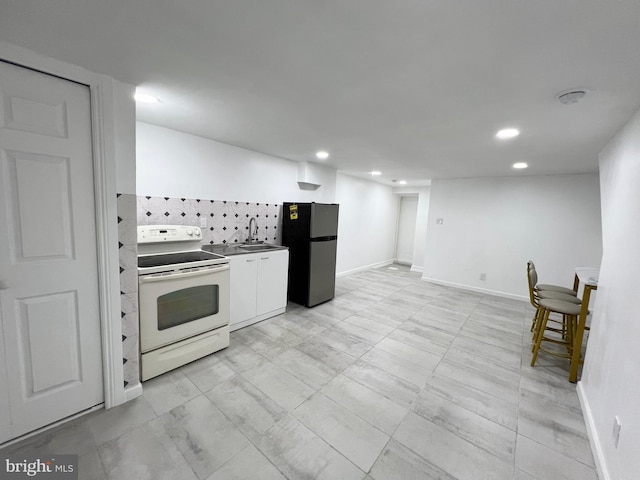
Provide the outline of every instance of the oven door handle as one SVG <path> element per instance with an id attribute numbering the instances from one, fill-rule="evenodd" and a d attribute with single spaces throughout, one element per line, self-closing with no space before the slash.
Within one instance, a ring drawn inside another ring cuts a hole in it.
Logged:
<path id="1" fill-rule="evenodd" d="M 152 274 L 149 276 L 142 276 L 138 279 L 140 283 L 149 283 L 181 278 L 186 278 L 193 277 L 206 274 L 216 273 L 224 271 L 229 270 L 229 265 L 223 265 L 223 266 L 207 269 L 182 273 L 177 273 L 165 275 L 152 276 L 154 275 Z"/>

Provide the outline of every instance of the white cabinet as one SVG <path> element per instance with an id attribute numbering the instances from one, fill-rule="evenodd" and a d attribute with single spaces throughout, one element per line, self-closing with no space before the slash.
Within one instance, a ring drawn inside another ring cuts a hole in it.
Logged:
<path id="1" fill-rule="evenodd" d="M 232 331 L 285 312 L 287 301 L 288 262 L 288 250 L 278 250 L 276 251 L 230 256 L 230 297 L 231 301 L 230 318 L 230 330 Z"/>

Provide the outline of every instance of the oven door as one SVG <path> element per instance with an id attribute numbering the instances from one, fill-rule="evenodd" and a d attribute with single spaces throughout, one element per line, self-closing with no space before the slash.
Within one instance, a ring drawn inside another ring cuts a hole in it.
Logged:
<path id="1" fill-rule="evenodd" d="M 205 267 L 195 271 L 177 272 L 161 274 L 140 275 L 139 280 L 140 336 L 141 352 L 146 352 L 229 324 L 229 264 Z"/>

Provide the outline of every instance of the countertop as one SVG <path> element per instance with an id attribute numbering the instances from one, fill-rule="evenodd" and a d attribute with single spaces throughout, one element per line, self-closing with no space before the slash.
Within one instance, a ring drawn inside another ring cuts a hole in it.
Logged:
<path id="1" fill-rule="evenodd" d="M 225 256 L 231 256 L 236 255 L 258 253 L 262 253 L 281 250 L 286 250 L 289 248 L 285 246 L 276 245 L 272 244 L 264 244 L 269 245 L 274 248 L 270 248 L 265 250 L 252 251 L 251 249 L 246 249 L 240 248 L 239 244 L 215 244 L 211 245 L 206 245 L 202 246 L 202 250 L 213 253 Z"/>

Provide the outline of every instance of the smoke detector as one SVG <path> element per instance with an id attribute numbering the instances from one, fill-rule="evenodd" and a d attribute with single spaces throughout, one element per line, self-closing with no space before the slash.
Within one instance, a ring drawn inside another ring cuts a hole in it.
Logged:
<path id="1" fill-rule="evenodd" d="M 580 101 L 586 94 L 586 90 L 574 90 L 562 94 L 558 96 L 558 100 L 565 105 L 574 104 Z"/>

